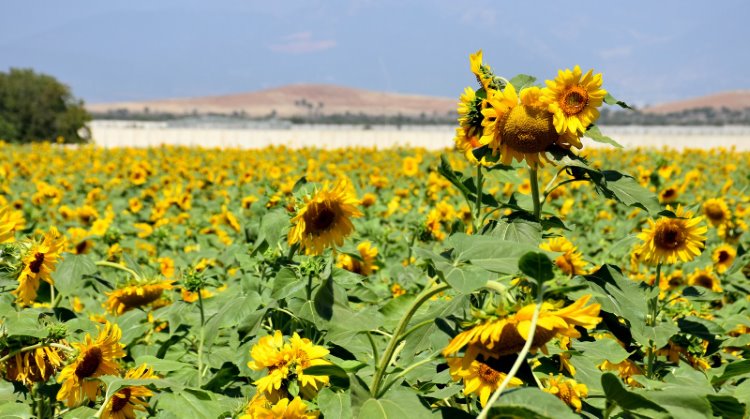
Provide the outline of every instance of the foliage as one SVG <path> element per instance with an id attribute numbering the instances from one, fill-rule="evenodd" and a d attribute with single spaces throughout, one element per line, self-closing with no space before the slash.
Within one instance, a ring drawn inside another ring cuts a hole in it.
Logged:
<path id="1" fill-rule="evenodd" d="M 11 142 L 25 142 L 55 139 L 70 143 L 84 142 L 89 140 L 89 135 L 85 124 L 92 119 L 83 107 L 83 102 L 74 98 L 68 87 L 51 76 L 37 73 L 30 69 L 11 68 L 8 73 L 0 73 L 0 139 Z"/>

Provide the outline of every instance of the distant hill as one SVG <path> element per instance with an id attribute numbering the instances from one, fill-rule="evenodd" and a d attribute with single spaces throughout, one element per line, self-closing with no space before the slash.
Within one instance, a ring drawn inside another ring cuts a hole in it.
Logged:
<path id="1" fill-rule="evenodd" d="M 221 114 L 238 114 L 252 118 L 267 117 L 271 115 L 281 118 L 298 117 L 308 117 L 316 115 L 356 114 L 392 116 L 401 115 L 414 118 L 423 114 L 428 117 L 437 116 L 443 117 L 450 116 L 454 118 L 458 99 L 395 93 L 379 92 L 327 84 L 295 84 L 254 92 L 226 95 L 131 102 L 87 104 L 87 109 L 95 114 L 126 110 L 130 113 L 143 113 L 146 108 L 150 113 L 189 114 L 193 113 L 204 114 L 214 113 Z"/>
<path id="2" fill-rule="evenodd" d="M 719 110 L 723 108 L 735 111 L 742 110 L 750 108 L 750 90 L 738 90 L 734 91 L 722 92 L 704 96 L 659 104 L 647 107 L 642 110 L 645 113 L 656 113 L 660 114 L 677 113 L 689 110 L 704 108 L 709 108 Z"/>

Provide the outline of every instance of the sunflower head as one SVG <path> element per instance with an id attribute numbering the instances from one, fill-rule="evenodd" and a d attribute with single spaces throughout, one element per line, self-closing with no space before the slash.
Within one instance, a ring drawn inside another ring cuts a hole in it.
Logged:
<path id="1" fill-rule="evenodd" d="M 705 201 L 703 205 L 703 213 L 711 224 L 716 227 L 725 223 L 730 220 L 731 214 L 725 201 L 721 198 L 713 198 Z"/>
<path id="2" fill-rule="evenodd" d="M 327 248 L 343 245 L 343 239 L 355 230 L 351 218 L 360 217 L 362 213 L 357 207 L 360 202 L 349 189 L 347 182 L 340 181 L 332 187 L 326 183 L 321 190 L 316 191 L 313 196 L 305 199 L 305 204 L 291 221 L 294 225 L 288 235 L 289 245 L 298 243 L 304 250 L 306 254 L 319 255 Z"/>
<path id="3" fill-rule="evenodd" d="M 573 243 L 564 237 L 558 237 L 556 238 L 552 238 L 540 245 L 540 249 L 556 252 L 562 252 L 564 253 L 555 259 L 555 264 L 560 270 L 569 275 L 574 275 L 583 274 L 586 272 L 585 267 L 586 263 L 583 259 L 582 255 L 573 244 Z"/>
<path id="4" fill-rule="evenodd" d="M 581 399 L 587 397 L 588 393 L 588 389 L 585 385 L 574 380 L 561 375 L 556 376 L 550 375 L 545 381 L 544 391 L 554 395 L 571 407 L 575 409 L 576 412 L 581 412 L 582 407 L 582 403 Z"/>
<path id="5" fill-rule="evenodd" d="M 643 241 L 638 250 L 644 261 L 654 264 L 664 263 L 673 264 L 679 259 L 685 262 L 692 260 L 701 253 L 706 239 L 705 235 L 707 228 L 701 225 L 702 217 L 692 218 L 692 213 L 683 210 L 682 207 L 677 207 L 675 218 L 663 217 L 656 221 L 649 219 L 649 226 L 637 236 Z"/>
<path id="6" fill-rule="evenodd" d="M 702 287 L 710 290 L 714 292 L 722 292 L 719 278 L 713 273 L 713 269 L 710 266 L 706 268 L 699 269 L 692 274 L 688 278 L 688 285 Z"/>
<path id="7" fill-rule="evenodd" d="M 143 283 L 133 283 L 106 293 L 108 299 L 104 305 L 111 314 L 119 315 L 127 311 L 154 303 L 162 297 L 164 291 L 173 289 L 172 280 L 161 280 L 157 278 Z"/>
<path id="8" fill-rule="evenodd" d="M 65 353 L 57 347 L 45 346 L 29 351 L 18 353 L 0 365 L 0 375 L 5 379 L 9 381 L 16 381 L 30 387 L 35 383 L 40 382 L 44 383 L 60 369 L 66 358 Z"/>
<path id="9" fill-rule="evenodd" d="M 726 272 L 733 264 L 736 258 L 737 254 L 736 249 L 732 246 L 728 244 L 722 244 L 713 251 L 712 255 L 712 259 L 717 272 L 722 273 Z"/>
<path id="10" fill-rule="evenodd" d="M 18 282 L 18 288 L 12 293 L 17 295 L 19 303 L 26 305 L 31 303 L 36 297 L 40 282 L 43 281 L 53 284 L 53 280 L 51 274 L 55 269 L 66 242 L 64 236 L 62 236 L 54 226 L 44 236 L 41 241 L 35 240 L 31 241 L 23 258 L 24 267 L 17 278 Z"/>
<path id="11" fill-rule="evenodd" d="M 128 386 L 117 391 L 105 404 L 101 417 L 104 418 L 136 418 L 135 410 L 145 411 L 146 402 L 144 399 L 153 395 L 153 392 L 145 386 Z M 158 378 L 153 374 L 153 370 L 145 364 L 130 370 L 125 373 L 125 379 L 149 379 Z"/>
<path id="12" fill-rule="evenodd" d="M 546 86 L 543 90 L 541 99 L 547 106 L 548 111 L 554 115 L 553 122 L 558 133 L 562 134 L 566 132 L 573 134 L 582 134 L 599 116 L 598 107 L 602 104 L 607 92 L 602 87 L 602 77 L 601 73 L 594 75 L 591 69 L 584 75 L 578 65 L 572 69 L 560 70 L 557 77 L 553 81 L 546 80 Z"/>

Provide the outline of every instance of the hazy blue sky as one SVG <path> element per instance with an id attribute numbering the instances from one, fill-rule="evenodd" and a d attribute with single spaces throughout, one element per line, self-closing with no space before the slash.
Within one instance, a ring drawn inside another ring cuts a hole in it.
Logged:
<path id="1" fill-rule="evenodd" d="M 300 82 L 331 83 L 377 90 L 457 97 L 463 87 L 473 83 L 468 67 L 468 54 L 480 48 L 497 73 L 510 77 L 521 72 L 552 79 L 557 69 L 576 65 L 604 72 L 605 87 L 618 97 L 641 105 L 722 91 L 750 88 L 750 56 L 747 45 L 750 35 L 750 0 L 702 2 L 674 1 L 487 1 L 465 2 L 452 0 L 402 1 L 381 0 L 339 1 L 141 0 L 115 1 L 91 0 L 3 0 L 0 21 L 0 71 L 13 67 L 29 67 L 54 75 L 72 87 L 75 94 L 90 102 L 210 95 L 242 92 Z"/>

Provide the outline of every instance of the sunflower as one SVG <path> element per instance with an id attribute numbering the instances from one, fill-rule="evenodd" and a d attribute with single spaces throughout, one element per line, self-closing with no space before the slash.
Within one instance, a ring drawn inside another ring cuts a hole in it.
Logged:
<path id="1" fill-rule="evenodd" d="M 648 219 L 649 227 L 643 230 L 637 237 L 644 242 L 638 247 L 644 261 L 654 264 L 666 263 L 673 264 L 679 259 L 685 262 L 692 260 L 701 253 L 706 239 L 705 235 L 707 227 L 700 225 L 702 217 L 692 218 L 692 213 L 684 210 L 679 205 L 675 213 L 678 218 L 663 217 L 656 221 Z"/>
<path id="2" fill-rule="evenodd" d="M 556 144 L 564 148 L 569 148 L 573 146 L 580 149 L 582 146 L 576 132 L 557 132 L 553 123 L 553 114 L 547 111 L 540 99 L 541 90 L 537 87 L 529 87 L 522 90 L 519 95 L 512 84 L 508 83 L 503 91 L 490 91 L 487 100 L 490 106 L 482 111 L 484 118 L 483 122 L 484 130 L 479 142 L 489 145 L 495 155 L 499 153 L 501 163 L 507 165 L 514 159 L 520 162 L 525 160 L 532 168 L 542 164 L 540 156 L 546 159 L 544 153 L 551 145 Z"/>
<path id="3" fill-rule="evenodd" d="M 479 396 L 481 405 L 485 406 L 489 398 L 506 378 L 507 374 L 496 370 L 484 363 L 476 360 L 465 362 L 465 358 L 457 357 L 446 358 L 449 369 L 449 373 L 454 381 L 463 381 L 465 395 L 474 394 Z M 520 379 L 513 377 L 509 382 L 508 387 L 516 387 L 524 384 Z"/>
<path id="4" fill-rule="evenodd" d="M 144 411 L 147 404 L 143 399 L 152 396 L 154 392 L 143 386 L 128 386 L 117 391 L 106 403 L 102 412 L 101 418 L 124 419 L 136 418 L 135 410 Z M 150 379 L 157 378 L 146 364 L 140 365 L 140 367 L 127 371 L 124 377 L 126 379 Z"/>
<path id="5" fill-rule="evenodd" d="M 409 156 L 409 157 L 404 158 L 402 167 L 402 171 L 404 175 L 408 177 L 412 177 L 416 176 L 419 172 L 419 158 Z"/>
<path id="6" fill-rule="evenodd" d="M 5 362 L 1 369 L 3 378 L 9 381 L 18 381 L 29 387 L 38 382 L 45 382 L 56 373 L 63 363 L 65 359 L 65 354 L 59 347 L 44 346 L 33 350 L 16 354 Z"/>
<path id="7" fill-rule="evenodd" d="M 308 411 L 308 405 L 299 397 L 295 397 L 291 401 L 286 398 L 282 398 L 273 404 L 268 400 L 256 394 L 247 407 L 244 415 L 240 416 L 240 419 L 272 419 L 276 418 L 293 419 L 314 419 L 319 417 L 320 413 L 318 410 Z"/>
<path id="8" fill-rule="evenodd" d="M 598 107 L 602 105 L 603 100 L 607 93 L 604 89 L 601 89 L 602 83 L 602 77 L 601 73 L 594 75 L 591 69 L 584 76 L 579 66 L 575 66 L 573 70 L 568 69 L 559 71 L 554 81 L 546 80 L 546 86 L 542 91 L 541 101 L 547 105 L 547 111 L 553 114 L 553 123 L 557 132 L 561 134 L 567 132 L 577 135 L 582 134 L 599 116 Z"/>
<path id="9" fill-rule="evenodd" d="M 322 359 L 330 353 L 325 347 L 315 345 L 308 339 L 300 337 L 297 333 L 293 334 L 288 343 L 284 339 L 281 331 L 276 330 L 274 334 L 263 337 L 251 348 L 252 361 L 248 362 L 248 367 L 255 371 L 267 370 L 267 375 L 254 382 L 260 392 L 270 397 L 277 397 L 281 394 L 285 394 L 290 381 L 296 378 L 299 387 L 304 394 L 314 396 L 321 387 L 329 382 L 328 376 L 313 376 L 304 374 L 302 370 L 315 365 L 330 365 L 329 361 Z"/>
<path id="10" fill-rule="evenodd" d="M 623 379 L 625 383 L 632 387 L 641 387 L 637 380 L 632 377 L 636 375 L 643 375 L 642 371 L 638 365 L 629 359 L 626 359 L 621 362 L 616 364 L 606 360 L 599 364 L 598 368 L 603 371 L 617 371 L 619 377 Z"/>
<path id="11" fill-rule="evenodd" d="M 345 237 L 352 233 L 354 229 L 351 218 L 362 216 L 362 212 L 356 207 L 360 201 L 349 191 L 347 182 L 341 181 L 331 188 L 327 183 L 311 197 L 305 197 L 305 204 L 291 221 L 294 225 L 289 233 L 288 239 L 289 245 L 299 243 L 304 250 L 306 254 L 319 255 L 328 247 L 341 246 Z"/>
<path id="12" fill-rule="evenodd" d="M 25 221 L 21 211 L 13 210 L 8 206 L 0 208 L 0 243 L 14 242 L 15 238 L 15 232 L 21 230 L 25 227 Z"/>
<path id="13" fill-rule="evenodd" d="M 575 411 L 580 413 L 582 408 L 582 403 L 581 399 L 587 397 L 588 393 L 588 389 L 585 385 L 574 380 L 561 375 L 555 376 L 550 375 L 545 381 L 545 386 L 541 389 L 544 391 L 554 395 L 567 404 L 575 409 Z"/>
<path id="14" fill-rule="evenodd" d="M 107 301 L 104 305 L 110 313 L 117 315 L 121 314 L 132 309 L 141 307 L 155 302 L 161 297 L 164 291 L 172 289 L 172 280 L 153 280 L 152 282 L 146 283 L 133 283 L 106 293 L 108 297 Z"/>
<path id="15" fill-rule="evenodd" d="M 472 72 L 476 77 L 481 86 L 486 90 L 492 87 L 497 87 L 494 79 L 494 75 L 491 70 L 490 66 L 483 64 L 483 54 L 482 50 L 478 50 L 475 54 L 470 54 L 470 67 Z"/>
<path id="16" fill-rule="evenodd" d="M 737 255 L 737 251 L 733 246 L 726 244 L 722 244 L 713 251 L 712 255 L 712 259 L 718 273 L 723 273 L 727 271 L 733 264 Z"/>
<path id="17" fill-rule="evenodd" d="M 717 233 L 720 238 L 726 242 L 732 244 L 737 244 L 740 238 L 744 232 L 748 227 L 744 221 L 740 219 L 731 219 L 733 220 L 728 220 L 720 225 L 717 230 Z"/>
<path id="18" fill-rule="evenodd" d="M 565 273 L 572 276 L 585 273 L 585 263 L 582 257 L 582 255 L 572 243 L 564 237 L 558 237 L 556 238 L 552 238 L 539 246 L 541 249 L 554 252 L 563 252 L 563 254 L 555 259 L 555 264 Z"/>
<path id="19" fill-rule="evenodd" d="M 41 280 L 53 285 L 53 280 L 50 275 L 55 269 L 61 253 L 65 246 L 65 239 L 54 226 L 44 236 L 41 242 L 33 241 L 31 245 L 23 258 L 24 267 L 17 279 L 18 283 L 17 289 L 12 292 L 18 297 L 21 304 L 28 305 L 36 298 L 38 288 Z"/>
<path id="20" fill-rule="evenodd" d="M 516 354 L 522 349 L 529 335 L 532 317 L 535 309 L 535 304 L 525 306 L 513 315 L 484 322 L 455 336 L 442 352 L 445 357 L 457 352 L 468 345 L 465 358 L 474 360 L 480 354 L 485 358 L 490 357 L 497 358 L 504 355 Z M 576 326 L 581 326 L 587 329 L 593 329 L 601 320 L 599 316 L 600 304 L 586 305 L 592 295 L 585 295 L 571 305 L 554 311 L 552 304 L 544 303 L 541 308 L 532 344 L 532 350 L 541 349 L 546 352 L 546 343 L 556 336 L 580 337 L 580 333 L 576 330 Z"/>
<path id="21" fill-rule="evenodd" d="M 347 254 L 340 254 L 338 257 L 337 266 L 349 271 L 365 276 L 369 275 L 380 268 L 375 264 L 375 260 L 378 254 L 378 249 L 372 246 L 369 241 L 365 241 L 357 246 L 360 258 L 353 257 Z"/>
<path id="22" fill-rule="evenodd" d="M 473 154 L 473 150 L 482 146 L 479 140 L 482 135 L 483 129 L 483 110 L 485 107 L 485 101 L 481 98 L 477 96 L 475 91 L 468 86 L 460 97 L 457 110 L 459 116 L 458 120 L 459 126 L 456 130 L 456 134 L 454 138 L 456 149 L 462 151 L 469 162 L 473 164 L 477 164 L 477 160 Z"/>
<path id="23" fill-rule="evenodd" d="M 674 203 L 679 197 L 679 190 L 676 186 L 671 186 L 666 188 L 659 193 L 659 199 L 661 203 L 667 204 Z"/>
<path id="24" fill-rule="evenodd" d="M 713 268 L 709 266 L 709 267 L 703 269 L 699 269 L 692 274 L 688 278 L 687 284 L 690 286 L 699 286 L 710 290 L 714 292 L 722 292 L 720 281 L 718 277 L 714 275 Z"/>
<path id="25" fill-rule="evenodd" d="M 711 224 L 716 227 L 725 223 L 730 219 L 731 215 L 726 202 L 721 198 L 713 198 L 705 201 L 703 205 L 703 213 Z"/>
<path id="26" fill-rule="evenodd" d="M 92 340 L 91 335 L 87 334 L 83 343 L 72 343 L 73 347 L 78 350 L 78 357 L 63 369 L 57 380 L 62 386 L 57 395 L 57 400 L 65 402 L 66 406 L 71 407 L 79 405 L 84 399 L 95 400 L 99 391 L 99 381 L 92 379 L 104 375 L 115 375 L 119 372 L 116 360 L 125 356 L 124 345 L 120 343 L 121 331 L 117 325 L 106 322 L 104 328 L 100 329 L 96 340 Z"/>

